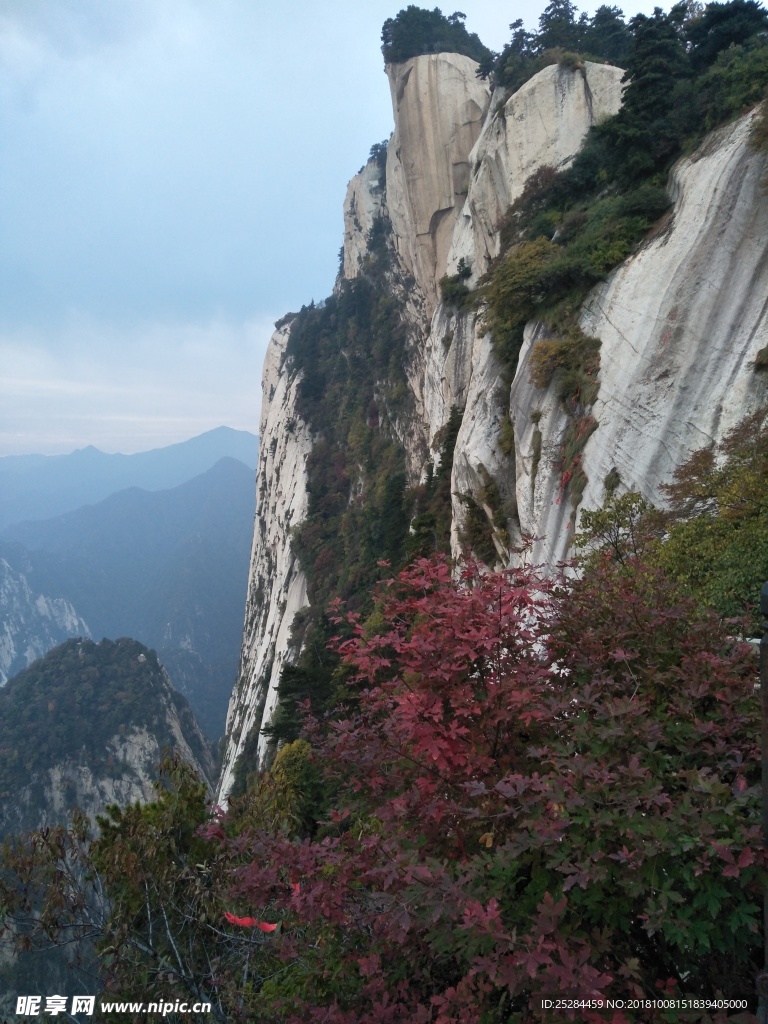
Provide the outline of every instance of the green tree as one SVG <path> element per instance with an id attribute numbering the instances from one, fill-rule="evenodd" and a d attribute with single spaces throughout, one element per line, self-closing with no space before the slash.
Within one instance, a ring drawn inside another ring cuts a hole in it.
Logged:
<path id="1" fill-rule="evenodd" d="M 512 32 L 511 39 L 499 55 L 493 55 L 481 64 L 477 74 L 485 78 L 492 73 L 494 84 L 513 91 L 520 87 L 539 67 L 537 60 L 540 50 L 536 36 L 526 30 L 522 19 L 518 19 L 509 25 Z"/>
<path id="2" fill-rule="evenodd" d="M 663 529 L 663 518 L 649 501 L 637 492 L 627 492 L 619 496 L 611 495 L 600 510 L 583 510 L 580 515 L 579 530 L 574 539 L 575 548 L 586 551 L 591 564 L 602 555 L 607 554 L 619 565 L 626 566 L 648 558 L 649 548 L 659 537 Z"/>
<path id="3" fill-rule="evenodd" d="M 685 38 L 691 46 L 690 58 L 694 67 L 698 69 L 711 65 L 720 53 L 732 46 L 740 46 L 753 37 L 768 30 L 768 12 L 755 0 L 730 0 L 726 3 L 708 3 L 701 15 L 689 20 L 684 27 Z"/>
<path id="4" fill-rule="evenodd" d="M 0 879 L 0 936 L 12 950 L 69 950 L 72 966 L 89 968 L 89 992 L 97 985 L 106 998 L 133 1001 L 140 990 L 143 1001 L 211 1003 L 211 1013 L 170 1014 L 165 1018 L 173 1024 L 220 1021 L 244 1024 L 253 1020 L 251 996 L 274 966 L 267 930 L 243 929 L 233 911 L 239 908 L 225 881 L 243 858 L 234 825 L 231 845 L 224 845 L 224 829 L 208 808 L 207 788 L 184 762 L 175 757 L 162 763 L 153 803 L 112 808 L 100 819 L 97 837 L 86 818 L 77 813 L 71 826 L 44 830 L 8 840 L 3 846 Z M 242 823 L 280 831 L 286 822 L 301 821 L 304 796 L 296 796 L 299 782 L 304 795 L 312 792 L 311 773 L 301 747 L 288 746 L 274 776 L 266 776 L 259 801 L 244 799 L 238 803 Z M 203 825 L 210 826 L 208 839 L 198 834 Z M 145 1016 L 136 1015 L 131 1024 L 143 1024 Z"/>
<path id="5" fill-rule="evenodd" d="M 450 550 L 450 534 L 452 514 L 451 483 L 455 446 L 462 419 L 462 412 L 457 406 L 453 406 L 442 433 L 439 456 L 436 469 L 430 464 L 426 483 L 419 491 L 416 498 L 416 513 L 412 521 L 407 544 L 407 556 L 409 560 L 417 556 L 430 557 Z"/>
<path id="6" fill-rule="evenodd" d="M 638 14 L 630 22 L 632 41 L 623 81 L 627 83 L 621 111 L 597 130 L 608 142 L 611 150 L 610 174 L 625 184 L 664 169 L 679 150 L 681 140 L 691 126 L 690 104 L 692 98 L 684 86 L 691 72 L 680 29 L 685 13 L 681 4 L 667 14 L 657 7 L 651 16 Z"/>
<path id="7" fill-rule="evenodd" d="M 130 996 L 139 980 L 146 999 L 212 1001 L 215 1019 L 225 1020 L 225 1006 L 217 979 L 223 968 L 226 940 L 213 929 L 221 914 L 219 898 L 211 884 L 213 870 L 211 845 L 197 836 L 197 831 L 208 819 L 208 790 L 185 763 L 177 759 L 164 764 L 155 802 L 121 808 L 113 805 L 99 821 L 99 837 L 91 844 L 90 855 L 93 868 L 109 898 L 109 911 L 98 946 L 109 991 Z"/>
<path id="8" fill-rule="evenodd" d="M 446 17 L 437 7 L 430 11 L 410 4 L 394 18 L 386 19 L 382 29 L 382 52 L 386 63 L 402 63 L 412 57 L 424 54 L 443 52 L 454 52 L 463 54 L 480 63 L 489 59 L 492 55 L 475 33 L 468 33 L 464 24 L 466 16 L 460 11 Z"/>
<path id="9" fill-rule="evenodd" d="M 615 6 L 601 5 L 595 12 L 591 19 L 587 19 L 581 27 L 580 49 L 588 55 L 602 58 L 623 66 L 629 55 L 631 40 L 630 30 L 625 22 L 622 10 Z"/>
<path id="10" fill-rule="evenodd" d="M 661 568 L 683 593 L 725 618 L 741 618 L 750 613 L 752 629 L 758 630 L 757 597 L 768 573 L 768 406 L 745 418 L 716 445 L 695 451 L 675 472 L 672 482 L 662 488 L 666 498 L 666 509 L 658 509 L 636 492 L 610 497 L 601 510 L 582 511 L 576 546 L 588 552 L 587 565 L 607 553 L 618 565 L 627 566 L 640 559 Z"/>
<path id="11" fill-rule="evenodd" d="M 740 617 L 750 605 L 754 607 L 761 586 L 768 576 L 768 407 L 763 407 L 731 430 L 718 445 L 695 452 L 675 473 L 673 482 L 665 488 L 669 506 L 669 534 L 659 549 L 658 561 L 699 600 L 722 615 Z"/>
<path id="12" fill-rule="evenodd" d="M 551 0 L 539 18 L 539 31 L 537 39 L 538 47 L 543 50 L 557 48 L 568 50 L 577 50 L 579 46 L 579 29 L 576 17 L 577 6 L 570 0 Z"/>

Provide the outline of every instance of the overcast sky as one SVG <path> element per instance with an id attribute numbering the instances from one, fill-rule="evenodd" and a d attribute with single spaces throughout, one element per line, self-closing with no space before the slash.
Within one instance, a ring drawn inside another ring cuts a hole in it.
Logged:
<path id="1" fill-rule="evenodd" d="M 172 443 L 219 425 L 258 431 L 261 364 L 274 319 L 330 292 L 337 270 L 346 182 L 367 159 L 369 148 L 392 132 L 390 97 L 379 47 L 381 24 L 407 4 L 372 0 L 281 0 L 280 4 L 258 0 L 0 0 L 0 454 L 68 452 L 91 443 L 106 451 L 133 452 Z M 521 16 L 534 29 L 545 0 L 515 6 L 495 0 L 461 0 L 467 27 L 497 51 L 507 42 L 510 22 Z"/>

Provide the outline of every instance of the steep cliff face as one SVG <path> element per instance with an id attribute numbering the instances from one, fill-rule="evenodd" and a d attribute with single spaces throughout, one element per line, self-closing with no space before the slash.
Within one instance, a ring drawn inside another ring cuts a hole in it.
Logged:
<path id="1" fill-rule="evenodd" d="M 581 507 L 599 509 L 605 498 L 605 477 L 616 468 L 623 489 L 638 491 L 658 501 L 659 488 L 691 451 L 713 443 L 766 399 L 765 377 L 754 372 L 756 354 L 768 341 L 768 199 L 762 186 L 767 158 L 748 147 L 753 114 L 712 134 L 691 158 L 680 161 L 672 173 L 673 211 L 668 223 L 591 295 L 582 312 L 582 327 L 601 340 L 600 392 L 593 413 L 599 425 L 585 446 L 582 461 L 588 481 Z M 536 446 L 544 452 L 558 450 L 566 424 L 552 390 L 539 392 L 528 383 L 528 362 L 537 327 L 531 324 L 510 400 L 515 424 L 518 509 L 524 530 L 537 538 L 532 558 L 546 563 L 567 557 L 571 530 L 568 503 L 561 500 L 561 481 L 543 457 L 533 479 L 534 430 L 542 432 Z M 530 417 L 535 410 L 542 413 L 538 425 Z"/>
<path id="2" fill-rule="evenodd" d="M 0 556 L 0 607 L 4 611 L 0 628 L 0 685 L 5 684 L 9 678 L 42 656 L 55 645 L 72 636 L 90 636 L 89 626 L 66 599 L 34 592 L 23 572 L 10 564 L 6 558 Z"/>
<path id="3" fill-rule="evenodd" d="M 385 213 L 386 177 L 386 163 L 378 159 L 371 159 L 349 183 L 343 205 L 344 233 L 342 278 L 348 280 L 358 277 L 364 270 L 365 261 L 368 254 L 368 241 L 375 222 Z M 264 377 L 269 371 L 269 367 L 265 364 Z"/>
<path id="4" fill-rule="evenodd" d="M 296 614 L 307 605 L 307 584 L 291 544 L 290 531 L 307 513 L 307 480 L 306 461 L 312 446 L 311 432 L 295 410 L 299 373 L 286 363 L 285 352 L 291 321 L 280 324 L 271 338 L 264 363 L 259 462 L 257 473 L 257 507 L 239 676 L 231 698 L 227 722 L 227 743 L 219 788 L 225 796 L 232 787 L 235 765 L 249 736 L 257 735 L 263 722 L 268 722 L 274 708 L 281 669 L 292 649 L 291 630 Z M 357 250 L 350 244 L 350 270 L 353 277 L 358 268 L 353 255 Z M 259 741 L 259 756 L 263 755 L 265 744 L 263 737 Z M 359 231 L 372 220 L 364 214 Z M 366 185 L 360 184 L 361 195 L 366 193 Z M 354 226 L 356 212 L 349 213 Z"/>
<path id="5" fill-rule="evenodd" d="M 621 69 L 587 62 L 582 69 L 548 66 L 504 102 L 502 97 L 490 107 L 481 134 L 469 158 L 473 172 L 468 194 L 456 223 L 444 273 L 453 273 L 462 258 L 472 269 L 470 283 L 478 281 L 500 249 L 499 225 L 510 205 L 521 195 L 530 176 L 544 166 L 561 169 L 571 163 L 590 127 L 616 112 L 621 103 Z M 489 520 L 495 548 L 502 559 L 508 557 L 509 541 L 519 539 L 517 462 L 501 437 L 510 399 L 490 337 L 484 334 L 476 313 L 458 313 L 442 303 L 436 312 L 424 350 L 423 412 L 433 457 L 437 457 L 436 443 L 454 405 L 464 412 L 455 450 L 451 490 L 453 498 L 452 546 L 456 554 L 461 549 L 468 498 L 477 503 Z M 489 481 L 494 481 L 497 498 L 494 509 L 488 502 Z"/>
<path id="6" fill-rule="evenodd" d="M 409 421 L 392 425 L 404 445 L 411 484 L 425 478 L 428 460 L 436 464 L 452 408 L 462 413 L 452 466 L 452 549 L 458 554 L 465 540 L 468 508 L 485 518 L 499 562 L 507 563 L 520 534 L 537 537 L 531 557 L 548 563 L 567 556 L 575 521 L 565 481 L 555 468 L 569 421 L 554 388 L 539 389 L 530 382 L 529 354 L 544 329 L 530 322 L 514 381 L 508 383 L 479 311 L 455 309 L 440 301 L 439 278 L 469 264 L 473 285 L 499 251 L 501 218 L 538 168 L 568 166 L 591 125 L 616 112 L 621 103 L 621 69 L 587 63 L 584 68 L 547 67 L 509 99 L 490 97 L 468 58 L 438 53 L 388 68 L 396 127 L 388 149 L 385 183 L 379 166 L 372 161 L 350 185 L 345 206 L 345 278 L 364 273 L 368 242 L 375 222 L 389 220 L 399 279 L 407 298 Z M 747 146 L 748 117 L 712 135 L 698 152 L 675 167 L 672 184 L 674 208 L 652 236 L 592 294 L 581 312 L 581 327 L 601 342 L 600 392 L 593 414 L 598 423 L 581 456 L 587 483 L 580 507 L 599 507 L 605 498 L 605 476 L 615 468 L 623 486 L 658 500 L 660 486 L 693 448 L 719 438 L 765 396 L 764 380 L 753 373 L 754 358 L 767 340 L 768 200 L 758 187 L 766 161 Z M 277 663 L 289 656 L 289 616 L 305 599 L 289 533 L 306 508 L 306 478 L 296 467 L 305 466 L 312 439 L 291 408 L 297 368 L 276 358 L 283 334 L 267 358 L 263 453 L 273 450 L 273 462 L 261 462 L 254 562 L 240 680 L 230 708 L 229 743 L 222 793 L 225 797 L 250 725 L 267 719 L 273 705 Z M 282 602 L 287 610 L 276 619 L 272 610 Z M 274 501 L 275 488 L 283 488 L 282 505 Z"/>
<path id="7" fill-rule="evenodd" d="M 0 819 L 0 834 L 15 834 L 32 829 L 66 823 L 71 808 L 76 806 L 93 821 L 113 803 L 124 808 L 135 802 L 148 803 L 157 797 L 153 785 L 157 775 L 157 766 L 163 758 L 164 751 L 156 736 L 146 730 L 135 729 L 126 735 L 115 734 L 106 744 L 106 749 L 116 768 L 109 776 L 74 758 L 67 758 L 45 770 L 35 772 L 27 784 L 18 790 L 14 802 L 6 807 Z M 177 749 L 184 760 L 195 768 L 202 778 L 208 778 L 211 768 L 209 759 L 200 760 L 192 752 L 177 715 L 170 711 L 168 721 L 177 741 Z"/>
<path id="8" fill-rule="evenodd" d="M 471 177 L 470 153 L 479 136 L 490 99 L 489 87 L 475 76 L 476 63 L 464 55 L 445 53 L 413 58 L 402 64 L 387 66 L 396 127 L 387 151 L 387 203 L 396 249 L 404 270 L 413 278 L 425 297 L 428 316 L 437 304 L 439 279 L 444 275 L 457 215 L 468 193 Z"/>

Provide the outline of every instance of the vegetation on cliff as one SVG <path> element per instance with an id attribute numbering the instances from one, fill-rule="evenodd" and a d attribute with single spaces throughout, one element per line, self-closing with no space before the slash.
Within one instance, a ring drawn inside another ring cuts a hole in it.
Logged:
<path id="1" fill-rule="evenodd" d="M 760 102 L 768 88 L 768 12 L 754 0 L 736 0 L 694 8 L 680 3 L 667 14 L 658 7 L 651 16 L 638 15 L 625 24 L 618 8 L 601 7 L 591 19 L 578 13 L 571 0 L 553 0 L 541 15 L 538 34 L 525 31 L 520 20 L 512 25 L 512 39 L 502 53 L 482 61 L 477 73 L 511 93 L 548 64 L 557 63 L 584 74 L 584 59 L 619 61 L 625 69 L 623 105 L 617 115 L 592 128 L 581 151 L 567 170 L 542 167 L 533 175 L 501 225 L 502 253 L 474 292 L 468 289 L 460 272 L 441 281 L 442 299 L 459 310 L 480 307 L 509 381 L 515 376 L 525 325 L 533 319 L 546 327 L 531 357 L 531 382 L 544 389 L 556 378 L 560 399 L 572 422 L 555 467 L 575 509 L 579 506 L 587 481 L 581 463 L 581 450 L 597 424 L 590 413 L 599 389 L 599 341 L 584 334 L 578 323 L 579 309 L 592 288 L 630 255 L 670 205 L 665 180 L 672 162 L 699 142 L 705 133 Z M 482 549 L 495 561 L 490 524 L 480 524 L 485 543 Z M 757 147 L 766 136 L 764 119 L 755 127 L 754 142 Z"/>
<path id="2" fill-rule="evenodd" d="M 537 33 L 525 30 L 522 19 L 513 22 L 510 41 L 499 54 L 491 54 L 481 61 L 478 73 L 481 77 L 490 77 L 493 84 L 512 93 L 544 67 L 556 63 L 575 68 L 582 66 L 584 60 L 607 62 L 627 69 L 627 82 L 632 77 L 631 64 L 644 50 L 651 63 L 645 65 L 645 87 L 657 91 L 659 116 L 669 111 L 680 94 L 662 94 L 665 80 L 669 81 L 670 71 L 688 69 L 701 72 L 715 64 L 720 56 L 733 49 L 763 45 L 768 21 L 765 10 L 757 0 L 732 0 L 701 5 L 679 3 L 667 14 L 657 7 L 652 15 L 638 14 L 627 22 L 618 6 L 601 5 L 590 18 L 585 11 L 581 15 L 572 0 L 552 0 L 540 15 Z"/>
<path id="3" fill-rule="evenodd" d="M 536 172 L 510 210 L 501 231 L 505 253 L 489 275 L 486 288 L 477 297 L 488 301 L 487 322 L 510 374 L 514 374 L 525 321 L 534 318 L 546 321 L 554 330 L 567 325 L 593 285 L 628 256 L 650 227 L 670 205 L 665 193 L 665 177 L 671 163 L 707 131 L 760 102 L 768 86 L 768 12 L 750 0 L 736 0 L 726 4 L 710 3 L 699 16 L 688 18 L 681 5 L 666 14 L 659 9 L 650 17 L 639 15 L 630 21 L 623 104 L 618 114 L 593 128 L 571 166 L 560 173 L 545 167 Z"/>
<path id="4" fill-rule="evenodd" d="M 676 581 L 678 587 L 702 605 L 714 610 L 720 617 L 737 623 L 747 615 L 745 630 L 758 633 L 760 624 L 756 604 L 757 594 L 768 576 L 768 498 L 765 491 L 768 478 L 768 406 L 764 406 L 728 433 L 718 445 L 697 450 L 677 470 L 672 481 L 664 487 L 665 509 L 661 511 L 634 492 L 611 497 L 602 509 L 583 511 L 577 544 L 582 549 L 609 555 L 620 564 L 637 557 L 656 565 Z"/>
<path id="5" fill-rule="evenodd" d="M 74 935 L 84 924 L 94 885 L 109 901 L 96 929 L 106 978 L 115 998 L 129 998 L 140 974 L 149 998 L 211 1000 L 215 1020 L 345 1024 L 439 1019 L 444 1024 L 543 1020 L 540 1000 L 567 989 L 591 999 L 730 998 L 751 1000 L 762 955 L 760 904 L 765 867 L 759 816 L 759 707 L 754 696 L 756 651 L 730 636 L 728 626 L 684 595 L 671 577 L 630 555 L 622 560 L 595 558 L 581 579 L 544 579 L 529 568 L 496 574 L 465 564 L 458 579 L 447 559 L 420 560 L 378 588 L 375 623 L 338 611 L 352 635 L 333 644 L 350 673 L 348 710 L 340 720 L 307 719 L 307 741 L 286 745 L 270 771 L 259 774 L 227 815 L 206 812 L 200 788 L 181 767 L 167 777 L 154 805 L 111 812 L 97 841 L 76 830 L 40 836 L 6 849 L 0 897 L 7 929 L 22 919 L 18 938 L 34 944 Z M 630 1015 L 614 1014 L 616 1024 L 661 1019 L 641 1006 Z M 78 886 L 62 884 L 73 859 L 81 865 Z M 704 1010 L 685 1019 L 711 1021 Z"/>
<path id="6" fill-rule="evenodd" d="M 652 16 L 638 15 L 625 26 L 624 91 L 622 106 L 617 115 L 593 127 L 571 166 L 562 172 L 543 166 L 529 180 L 521 196 L 512 205 L 501 228 L 502 253 L 476 291 L 461 297 L 463 305 L 484 303 L 484 318 L 510 381 L 515 375 L 526 322 L 537 320 L 547 328 L 531 357 L 531 382 L 542 389 L 557 379 L 560 398 L 572 422 L 556 465 L 563 491 L 568 489 L 574 510 L 579 504 L 586 485 L 580 452 L 597 424 L 590 412 L 599 388 L 599 342 L 586 336 L 578 324 L 579 309 L 592 288 L 629 255 L 671 204 L 666 192 L 666 177 L 673 161 L 700 141 L 704 133 L 760 102 L 768 87 L 768 13 L 753 0 L 733 0 L 729 3 L 711 3 L 701 10 L 678 5 L 667 14 L 657 7 Z M 574 5 L 557 0 L 542 15 L 540 35 L 529 37 L 514 25 L 513 44 L 526 56 L 515 64 L 517 79 L 506 79 L 502 57 L 493 68 L 494 80 L 512 90 L 538 69 L 556 24 L 563 45 L 581 46 L 589 25 L 585 18 L 576 23 Z M 609 10 L 601 8 L 600 17 L 608 19 Z"/>
<path id="7" fill-rule="evenodd" d="M 359 277 L 342 281 L 336 293 L 321 304 L 303 308 L 293 321 L 285 356 L 291 366 L 301 371 L 296 408 L 316 438 L 307 462 L 308 506 L 306 517 L 294 528 L 292 542 L 307 580 L 310 609 L 294 623 L 295 644 L 302 651 L 296 663 L 284 668 L 279 688 L 279 707 L 268 730 L 276 743 L 296 738 L 300 727 L 298 704 L 309 698 L 318 712 L 332 701 L 338 660 L 326 650 L 333 631 L 325 612 L 334 597 L 341 596 L 356 608 L 370 607 L 369 592 L 381 573 L 378 563 L 385 559 L 399 565 L 405 557 L 415 496 L 407 494 L 404 450 L 395 425 L 411 413 L 405 373 L 408 357 L 402 290 L 392 274 L 392 255 L 388 220 L 379 218 L 371 231 L 367 260 Z M 235 792 L 241 792 L 248 766 L 238 768 Z"/>
<path id="8" fill-rule="evenodd" d="M 0 691 L 0 797 L 7 805 L 28 785 L 33 782 L 30 811 L 43 809 L 45 772 L 58 765 L 75 764 L 89 767 L 95 775 L 118 778 L 127 770 L 113 744 L 135 731 L 145 731 L 157 740 L 159 750 L 176 744 L 169 720 L 169 711 L 175 711 L 193 748 L 198 731 L 186 699 L 171 688 L 155 653 L 134 640 L 124 638 L 114 641 L 105 639 L 98 643 L 85 639 L 72 639 L 57 647 L 10 680 Z M 209 754 L 198 748 L 201 763 L 207 762 Z"/>
<path id="9" fill-rule="evenodd" d="M 492 59 L 492 54 L 475 33 L 468 33 L 464 24 L 466 15 L 458 11 L 446 17 L 438 7 L 428 11 L 411 4 L 396 16 L 385 21 L 382 31 L 382 52 L 386 63 L 402 63 L 411 58 L 423 54 L 446 52 L 463 54 L 480 63 Z"/>

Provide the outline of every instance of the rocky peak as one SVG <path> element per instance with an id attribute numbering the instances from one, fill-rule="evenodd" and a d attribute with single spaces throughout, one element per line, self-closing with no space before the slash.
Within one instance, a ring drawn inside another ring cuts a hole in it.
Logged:
<path id="1" fill-rule="evenodd" d="M 444 274 L 457 215 L 466 198 L 472 174 L 470 153 L 479 136 L 490 100 L 490 87 L 476 76 L 477 63 L 467 57 L 453 52 L 414 57 L 402 64 L 388 65 L 386 69 L 391 91 L 395 128 L 387 152 L 387 201 L 396 249 L 405 269 L 414 279 L 426 298 L 429 315 L 438 301 L 438 282 Z"/>
<path id="2" fill-rule="evenodd" d="M 71 639 L 52 650 L 9 681 L 0 694 L 0 835 L 65 823 L 70 810 L 76 805 L 93 819 L 112 803 L 126 804 L 153 799 L 157 765 L 171 748 L 207 782 L 214 774 L 211 753 L 185 698 L 175 691 L 155 653 L 132 639 L 115 640 Z"/>
<path id="3" fill-rule="evenodd" d="M 536 171 L 545 166 L 560 170 L 569 165 L 579 150 L 590 127 L 617 112 L 621 104 L 623 70 L 614 66 L 585 62 L 582 67 L 548 66 L 533 77 L 510 97 L 498 96 L 489 111 L 481 135 L 470 157 L 473 169 L 470 187 L 459 217 L 447 260 L 447 273 L 453 273 L 460 258 L 471 261 L 474 271 L 473 282 L 486 270 L 491 259 L 498 255 L 500 246 L 499 225 L 510 205 L 521 195 L 528 180 Z"/>

